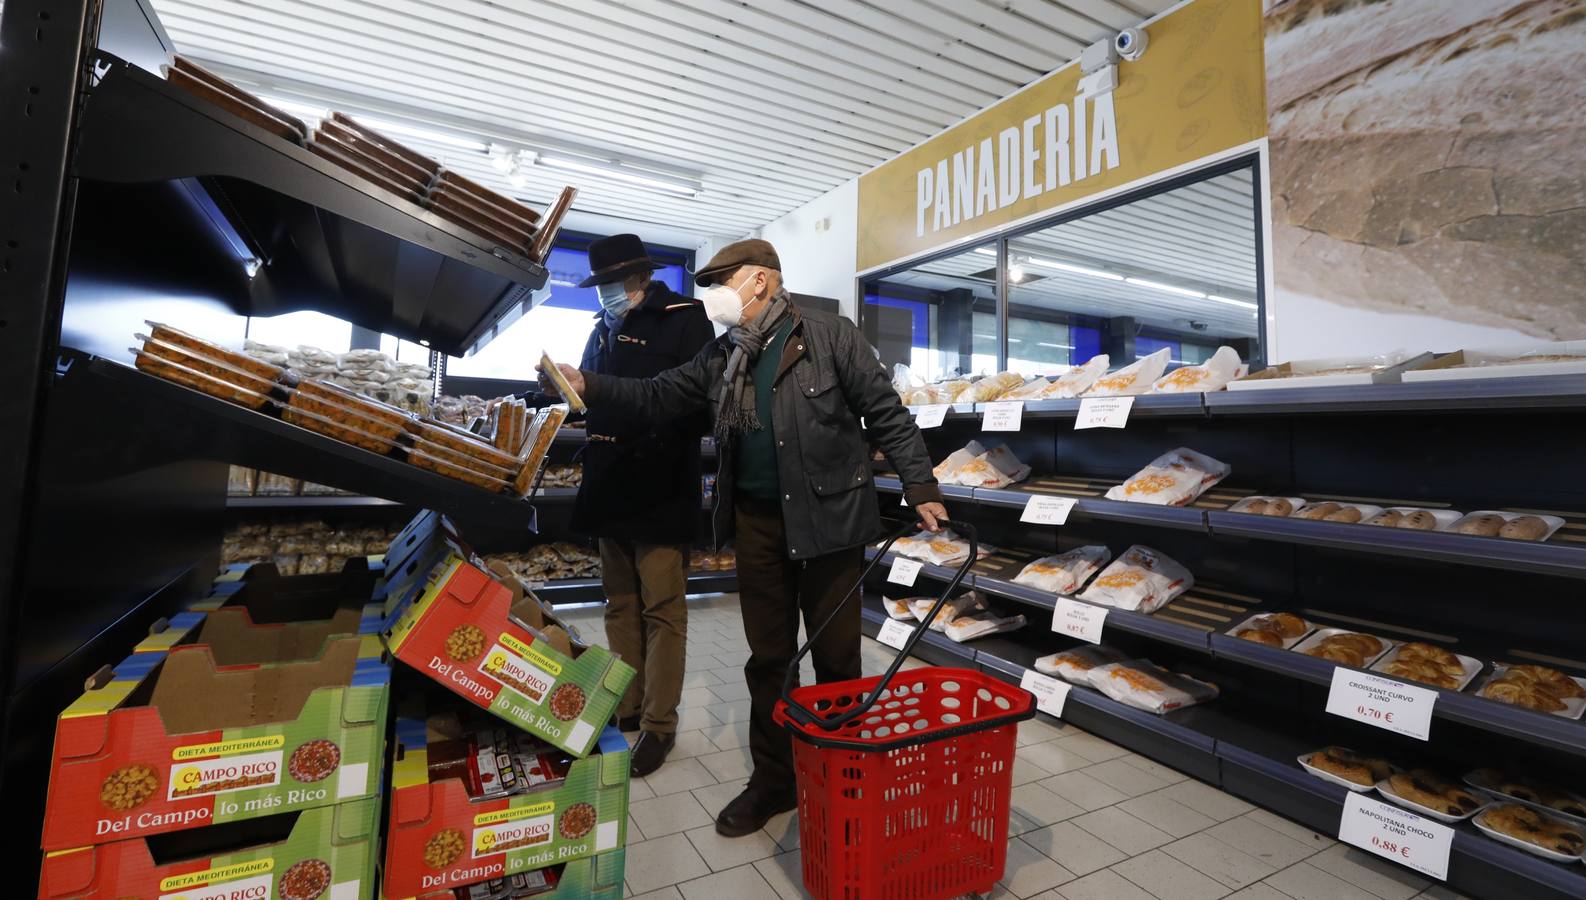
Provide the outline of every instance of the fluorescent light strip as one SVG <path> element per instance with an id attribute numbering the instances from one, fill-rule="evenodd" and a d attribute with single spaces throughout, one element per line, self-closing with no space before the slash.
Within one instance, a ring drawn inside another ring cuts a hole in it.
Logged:
<path id="1" fill-rule="evenodd" d="M 1053 343 L 1052 342 L 1037 342 L 1038 346 L 1056 349 L 1075 349 L 1073 345 Z"/>
<path id="2" fill-rule="evenodd" d="M 1240 307 L 1255 311 L 1259 309 L 1259 305 L 1253 302 L 1223 297 L 1215 295 L 1207 295 L 1206 299 L 1217 302 Z"/>
<path id="3" fill-rule="evenodd" d="M 699 187 L 638 174 L 612 166 L 586 163 L 554 156 L 540 155 L 536 161 L 537 164 L 559 169 L 588 173 L 646 186 L 691 197 L 700 192 Z"/>
<path id="4" fill-rule="evenodd" d="M 996 252 L 990 248 L 982 247 L 977 247 L 972 251 L 978 254 L 991 256 L 995 256 Z"/>
<path id="5" fill-rule="evenodd" d="M 355 115 L 353 118 L 367 127 L 380 132 L 392 134 L 468 151 L 483 153 L 488 152 L 488 147 L 484 142 L 418 127 L 362 116 Z"/>
<path id="6" fill-rule="evenodd" d="M 1091 277 L 1114 281 L 1125 281 L 1124 276 L 1101 270 L 1087 268 L 1050 260 L 1035 258 L 1030 258 L 1026 262 L 1036 266 L 1085 275 Z"/>
<path id="7" fill-rule="evenodd" d="M 1198 299 L 1205 299 L 1207 295 L 1202 292 L 1191 290 L 1157 282 L 1131 277 L 1127 277 L 1123 279 L 1126 283 Z"/>

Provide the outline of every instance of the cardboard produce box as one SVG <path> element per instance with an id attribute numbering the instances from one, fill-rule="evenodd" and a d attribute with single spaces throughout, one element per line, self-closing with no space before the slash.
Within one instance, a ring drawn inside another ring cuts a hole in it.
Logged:
<path id="1" fill-rule="evenodd" d="M 460 888 L 427 893 L 414 898 L 383 892 L 381 900 L 514 900 L 527 896 L 535 900 L 617 900 L 623 896 L 625 850 L 618 849 L 520 876 L 521 883 L 514 884 L 514 879 L 497 879 Z"/>
<path id="2" fill-rule="evenodd" d="M 373 895 L 378 854 L 378 797 L 247 822 L 218 826 L 163 839 L 138 838 L 50 853 L 43 860 L 38 897 L 42 900 L 76 900 L 130 898 L 158 900 L 360 900 Z"/>
<path id="3" fill-rule="evenodd" d="M 392 792 L 383 883 L 387 896 L 409 897 L 533 871 L 625 847 L 630 761 L 628 744 L 615 728 L 605 729 L 593 754 L 578 760 L 492 718 L 470 714 L 465 708 L 462 716 L 447 712 L 397 719 Z"/>
<path id="4" fill-rule="evenodd" d="M 410 547 L 394 548 L 387 556 L 387 643 L 393 655 L 475 705 L 577 757 L 588 754 L 636 672 L 607 649 L 577 645 L 516 578 L 507 584 L 471 563 L 472 554 L 441 527 L 433 527 L 426 538 Z"/>
<path id="5" fill-rule="evenodd" d="M 177 616 L 160 640 L 182 632 L 183 616 L 196 618 L 197 637 L 214 643 L 175 643 L 166 650 L 136 652 L 112 671 L 94 676 L 84 694 L 61 714 L 57 725 L 43 833 L 43 849 L 57 850 L 181 830 L 346 802 L 379 793 L 388 713 L 390 669 L 377 635 L 324 635 L 325 624 L 254 626 L 242 608 Z"/>

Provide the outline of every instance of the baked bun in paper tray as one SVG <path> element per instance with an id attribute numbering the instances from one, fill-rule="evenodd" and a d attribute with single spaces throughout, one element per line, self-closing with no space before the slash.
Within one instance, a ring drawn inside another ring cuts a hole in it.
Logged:
<path id="1" fill-rule="evenodd" d="M 1085 392 L 1085 396 L 1099 397 L 1114 396 L 1129 396 L 1147 393 L 1163 374 L 1170 358 L 1168 348 L 1163 348 L 1116 371 L 1101 377 Z"/>
<path id="2" fill-rule="evenodd" d="M 1184 506 L 1198 498 L 1203 492 L 1223 479 L 1232 471 L 1230 466 L 1203 454 L 1181 447 L 1162 455 L 1120 485 L 1110 488 L 1104 496 L 1111 500 L 1169 506 Z"/>
<path id="3" fill-rule="evenodd" d="M 966 447 L 951 454 L 932 470 L 939 483 L 973 487 L 1001 488 L 1025 479 L 1030 475 L 1030 467 L 1020 462 L 1010 449 L 1004 445 L 987 450 L 977 441 L 971 441 Z"/>
<path id="4" fill-rule="evenodd" d="M 1193 576 L 1185 567 L 1157 551 L 1141 545 L 1133 545 L 1104 570 L 1077 597 L 1092 603 L 1149 614 L 1170 602 L 1193 586 Z"/>
<path id="5" fill-rule="evenodd" d="M 1201 364 L 1181 367 L 1158 378 L 1152 386 L 1152 393 L 1212 392 L 1223 390 L 1238 375 L 1243 364 L 1236 350 L 1227 346 L 1222 346 L 1207 360 Z"/>
<path id="6" fill-rule="evenodd" d="M 1043 557 L 1031 562 L 1011 580 L 1015 583 L 1054 593 L 1071 593 L 1082 587 L 1086 581 L 1111 559 L 1111 554 L 1107 547 L 1097 545 L 1079 547 L 1061 554 Z"/>
<path id="7" fill-rule="evenodd" d="M 939 566 L 957 566 L 967 558 L 970 548 L 969 542 L 959 537 L 948 528 L 934 534 L 922 529 L 914 535 L 898 539 L 891 547 L 894 553 Z M 982 543 L 978 546 L 977 559 L 995 552 L 995 547 Z"/>

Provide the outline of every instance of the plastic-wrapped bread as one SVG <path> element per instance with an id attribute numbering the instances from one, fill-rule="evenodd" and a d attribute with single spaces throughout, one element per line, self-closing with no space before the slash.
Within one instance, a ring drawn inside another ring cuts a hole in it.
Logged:
<path id="1" fill-rule="evenodd" d="M 514 492 L 521 497 L 527 496 L 533 489 L 535 480 L 558 430 L 567 417 L 569 410 L 565 405 L 554 405 L 538 410 L 528 428 L 524 443 L 521 467 L 514 485 Z"/>
<path id="2" fill-rule="evenodd" d="M 163 324 L 149 321 L 150 335 L 139 335 L 144 353 L 231 385 L 267 396 L 285 373 L 282 367 L 224 347 Z"/>
<path id="3" fill-rule="evenodd" d="M 940 483 L 974 487 L 1001 488 L 1027 478 L 1030 473 L 1030 467 L 1020 462 L 1006 444 L 981 453 L 957 466 L 947 469 L 937 476 Z M 941 468 L 947 467 L 951 460 L 962 459 L 961 454 L 968 454 L 970 446 L 950 456 Z M 979 447 L 978 442 L 971 442 L 971 447 Z"/>
<path id="4" fill-rule="evenodd" d="M 1103 545 L 1079 547 L 1061 554 L 1043 557 L 1030 563 L 1013 579 L 1015 583 L 1054 593 L 1071 593 L 1079 589 L 1103 566 L 1111 559 L 1110 551 Z"/>
<path id="5" fill-rule="evenodd" d="M 1078 397 L 1087 391 L 1105 374 L 1110 362 L 1110 357 L 1106 354 L 1098 354 L 1086 362 L 1069 370 L 1056 378 L 1046 387 L 1041 395 L 1041 399 L 1069 399 Z"/>
<path id="6" fill-rule="evenodd" d="M 412 417 L 406 413 L 327 382 L 306 378 L 301 380 L 291 392 L 289 402 L 282 411 L 282 418 L 286 421 L 375 452 L 385 453 L 394 448 Z"/>
<path id="7" fill-rule="evenodd" d="M 1079 596 L 1083 600 L 1121 609 L 1150 613 L 1167 604 L 1193 586 L 1193 576 L 1184 566 L 1157 551 L 1142 545 L 1134 545 L 1103 570 Z"/>
<path id="8" fill-rule="evenodd" d="M 917 621 L 913 615 L 910 600 L 898 598 L 883 598 L 883 605 L 890 618 L 897 620 L 913 622 Z"/>
<path id="9" fill-rule="evenodd" d="M 1157 714 L 1208 701 L 1218 696 L 1219 691 L 1215 685 L 1166 670 L 1147 660 L 1133 660 L 1095 667 L 1089 674 L 1089 684 L 1116 701 Z"/>
<path id="10" fill-rule="evenodd" d="M 931 630 L 943 632 L 948 622 L 960 617 L 983 611 L 988 608 L 983 597 L 973 590 L 957 597 L 949 599 L 938 612 L 934 620 L 928 623 Z M 920 597 L 907 600 L 913 619 L 924 623 L 938 597 Z"/>
<path id="11" fill-rule="evenodd" d="M 1169 349 L 1163 348 L 1116 371 L 1098 378 L 1087 392 L 1085 396 L 1127 396 L 1147 393 L 1162 375 L 1170 358 Z"/>
<path id="12" fill-rule="evenodd" d="M 994 401 L 1002 398 L 1004 394 L 1021 386 L 1025 380 L 1023 376 L 1013 372 L 1003 372 L 982 378 L 972 383 L 955 401 L 973 403 Z"/>
<path id="13" fill-rule="evenodd" d="M 1198 365 L 1182 367 L 1164 375 L 1154 382 L 1151 392 L 1158 393 L 1211 392 L 1222 390 L 1238 375 L 1242 362 L 1237 352 L 1228 346 L 1222 346 L 1206 361 Z"/>
<path id="14" fill-rule="evenodd" d="M 1023 384 L 1007 392 L 1001 399 L 1008 400 L 1031 400 L 1040 399 L 1052 385 L 1045 377 L 1036 377 Z"/>
<path id="15" fill-rule="evenodd" d="M 1046 674 L 1058 676 L 1069 682 L 1082 685 L 1089 684 L 1089 673 L 1098 666 L 1127 660 L 1128 656 L 1121 651 L 1110 647 L 1096 645 L 1082 647 L 1038 658 L 1034 663 L 1036 670 Z"/>
<path id="16" fill-rule="evenodd" d="M 933 474 L 940 483 L 954 483 L 952 479 L 957 470 L 970 463 L 985 453 L 985 447 L 975 440 L 971 440 L 966 446 L 950 454 L 933 468 Z"/>
<path id="17" fill-rule="evenodd" d="M 1108 490 L 1105 497 L 1112 500 L 1172 506 L 1183 506 L 1198 498 L 1200 494 L 1227 476 L 1231 471 L 1231 466 L 1187 448 L 1178 448 L 1159 457 L 1125 482 Z"/>
<path id="18" fill-rule="evenodd" d="M 943 630 L 947 637 L 957 642 L 963 642 L 993 634 L 1017 631 L 1027 623 L 1023 614 L 1004 617 L 988 610 L 959 617 L 948 622 Z"/>

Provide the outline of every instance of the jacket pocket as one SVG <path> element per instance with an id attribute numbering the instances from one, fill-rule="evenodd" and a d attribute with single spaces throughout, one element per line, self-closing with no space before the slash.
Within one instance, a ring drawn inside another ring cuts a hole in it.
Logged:
<path id="1" fill-rule="evenodd" d="M 873 478 L 867 461 L 813 472 L 807 477 L 811 491 L 819 497 L 829 497 L 859 488 L 870 482 Z"/>

